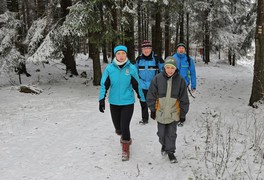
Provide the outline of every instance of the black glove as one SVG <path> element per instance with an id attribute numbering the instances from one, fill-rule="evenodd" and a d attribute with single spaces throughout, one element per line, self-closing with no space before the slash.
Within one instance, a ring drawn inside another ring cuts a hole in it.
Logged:
<path id="1" fill-rule="evenodd" d="M 142 101 L 140 101 L 141 107 L 147 107 L 147 103 Z"/>
<path id="2" fill-rule="evenodd" d="M 180 121 L 178 121 L 182 123 L 185 122 L 185 118 L 180 118 Z"/>
<path id="3" fill-rule="evenodd" d="M 185 119 L 186 118 L 180 118 L 179 123 L 178 121 L 178 126 L 181 127 L 184 125 Z"/>
<path id="4" fill-rule="evenodd" d="M 103 113 L 104 113 L 105 107 L 105 100 L 103 99 L 99 101 L 99 111 Z"/>
<path id="5" fill-rule="evenodd" d="M 154 120 L 156 119 L 156 111 L 151 111 L 150 117 Z"/>

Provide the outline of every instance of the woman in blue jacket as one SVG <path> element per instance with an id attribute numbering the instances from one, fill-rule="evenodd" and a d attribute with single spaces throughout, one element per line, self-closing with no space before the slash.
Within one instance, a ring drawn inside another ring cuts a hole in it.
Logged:
<path id="1" fill-rule="evenodd" d="M 100 86 L 101 84 L 99 99 L 99 108 L 100 112 L 104 112 L 105 108 L 105 98 L 109 89 L 108 100 L 110 104 L 110 110 L 112 119 L 115 129 L 116 134 L 121 135 L 122 151 L 122 160 L 124 161 L 129 160 L 129 147 L 131 143 L 130 130 L 130 122 L 133 114 L 134 108 L 135 98 L 134 91 L 136 92 L 140 101 L 145 102 L 145 98 L 142 90 L 139 85 L 139 79 L 136 67 L 128 60 L 127 55 L 127 47 L 123 45 L 119 45 L 114 48 L 115 57 L 110 65 L 109 63 L 104 71 L 102 76 Z"/>

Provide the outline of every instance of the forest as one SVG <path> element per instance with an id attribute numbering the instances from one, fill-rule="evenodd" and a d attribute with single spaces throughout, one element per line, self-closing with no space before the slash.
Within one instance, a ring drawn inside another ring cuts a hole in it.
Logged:
<path id="1" fill-rule="evenodd" d="M 0 179 L 50 180 L 125 179 L 139 180 L 182 179 L 194 180 L 203 179 L 264 179 L 264 115 L 263 111 L 264 81 L 264 0 L 54 0 L 0 0 L 0 158 Z M 141 45 L 144 40 L 152 41 L 152 49 L 156 56 L 163 59 L 175 53 L 177 44 L 186 43 L 186 53 L 194 59 L 197 77 L 197 88 L 193 94 L 189 93 L 190 107 L 183 127 L 177 127 L 177 148 L 175 154 L 179 163 L 171 164 L 167 156 L 161 156 L 161 146 L 157 134 L 157 121 L 149 119 L 148 124 L 142 125 L 141 108 L 140 101 L 136 98 L 130 126 L 132 143 L 130 161 L 122 162 L 121 155 L 120 136 L 117 136 L 112 123 L 111 106 L 106 98 L 104 113 L 99 113 L 100 103 L 98 98 L 102 73 L 114 58 L 113 50 L 116 45 L 124 44 L 128 49 L 127 56 L 133 64 L 137 56 L 141 54 Z"/>
<path id="2" fill-rule="evenodd" d="M 202 53 L 202 57 L 205 64 L 210 63 L 210 54 L 218 54 L 218 58 L 227 61 L 230 65 L 235 66 L 237 59 L 248 58 L 248 54 L 255 50 L 254 42 L 255 38 L 258 3 L 253 0 L 161 0 L 78 0 L 0 0 L 1 5 L 0 14 L 0 73 L 7 73 L 16 71 L 19 75 L 23 73 L 29 76 L 26 70 L 26 63 L 31 62 L 43 64 L 53 60 L 63 63 L 66 68 L 66 73 L 75 76 L 79 74 L 76 68 L 75 55 L 79 53 L 87 54 L 93 61 L 93 85 L 99 85 L 101 76 L 101 68 L 100 57 L 107 64 L 112 57 L 114 45 L 125 44 L 128 48 L 128 58 L 134 63 L 136 55 L 140 53 L 140 45 L 143 40 L 147 39 L 152 41 L 154 53 L 163 58 L 174 53 L 176 44 L 183 42 L 187 44 L 187 54 L 194 56 Z M 251 100 L 250 104 L 261 99 L 264 95 L 259 95 Z M 263 92 L 263 88 L 257 88 L 257 92 Z"/>

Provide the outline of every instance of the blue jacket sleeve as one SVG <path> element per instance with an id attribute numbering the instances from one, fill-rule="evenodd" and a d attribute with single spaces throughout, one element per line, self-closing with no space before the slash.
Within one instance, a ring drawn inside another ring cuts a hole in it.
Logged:
<path id="1" fill-rule="evenodd" d="M 139 82 L 139 78 L 136 67 L 133 64 L 131 69 L 132 69 L 131 75 L 132 75 L 131 81 L 132 85 L 132 86 L 135 91 L 136 92 L 138 97 L 140 100 L 140 101 L 144 102 L 146 101 L 141 87 L 140 86 Z"/>
<path id="2" fill-rule="evenodd" d="M 196 89 L 196 75 L 195 64 L 193 58 L 190 57 L 190 69 L 191 83 L 191 87 L 192 91 L 194 89 Z"/>

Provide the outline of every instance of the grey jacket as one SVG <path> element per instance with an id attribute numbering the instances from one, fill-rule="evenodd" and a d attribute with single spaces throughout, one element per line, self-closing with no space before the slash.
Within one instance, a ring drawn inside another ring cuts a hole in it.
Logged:
<path id="1" fill-rule="evenodd" d="M 147 104 L 151 111 L 156 111 L 156 120 L 163 124 L 168 124 L 174 121 L 179 121 L 180 119 L 185 117 L 189 109 L 189 100 L 188 96 L 187 87 L 184 79 L 179 75 L 177 71 L 172 77 L 168 77 L 165 71 L 156 75 L 152 81 L 147 95 Z"/>

